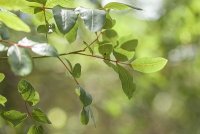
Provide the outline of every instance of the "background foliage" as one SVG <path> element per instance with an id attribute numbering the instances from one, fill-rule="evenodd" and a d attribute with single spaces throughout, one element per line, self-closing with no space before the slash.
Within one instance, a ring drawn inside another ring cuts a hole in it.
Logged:
<path id="1" fill-rule="evenodd" d="M 171 134 L 196 134 L 200 133 L 199 124 L 200 120 L 199 85 L 199 53 L 200 17 L 199 13 L 200 5 L 198 0 L 179 0 L 175 1 L 169 0 L 154 0 L 147 2 L 144 0 L 139 0 L 131 3 L 143 9 L 143 11 L 137 11 L 129 10 L 112 12 L 111 16 L 118 21 L 114 27 L 118 32 L 119 36 L 129 36 L 138 39 L 139 43 L 136 53 L 136 57 L 156 57 L 161 56 L 166 57 L 169 61 L 166 68 L 159 73 L 147 74 L 134 73 L 137 89 L 134 94 L 132 100 L 128 100 L 122 93 L 117 74 L 112 69 L 108 67 L 101 61 L 80 56 L 67 56 L 74 64 L 78 62 L 82 64 L 82 76 L 80 80 L 82 84 L 95 98 L 92 105 L 97 127 L 96 129 L 91 121 L 88 126 L 82 126 L 79 122 L 79 117 L 77 113 L 79 113 L 81 105 L 74 91 L 74 84 L 73 80 L 65 75 L 65 69 L 59 61 L 52 58 L 34 60 L 34 69 L 32 75 L 24 77 L 32 83 L 42 97 L 38 105 L 44 109 L 50 119 L 54 121 L 52 125 L 48 125 L 45 129 L 47 134 L 63 134 L 67 133 L 71 134 L 76 133 L 81 134 L 90 133 L 100 134 L 104 133 L 119 134 L 125 133 L 126 134 L 158 134 L 162 133 Z M 12 74 L 6 61 L 0 60 L 0 71 L 5 72 L 6 78 L 0 85 L 0 93 L 7 97 L 8 101 L 5 107 L 25 111 L 24 103 L 21 99 L 21 97 L 17 92 L 17 83 L 20 79 Z M 65 45 L 68 43 L 63 37 L 56 34 L 51 34 L 48 41 L 52 44 L 55 44 L 59 52 L 69 51 L 79 47 L 80 43 L 78 40 L 74 45 Z M 25 133 L 30 125 L 31 121 L 20 125 L 15 129 L 11 127 L 2 119 L 0 119 L 0 133 L 6 134 Z M 23 7 L 27 2 L 20 0 L 9 0 L 9 2 L 0 1 L 0 5 L 4 7 L 17 10 L 20 9 L 27 13 L 32 12 Z M 74 5 L 75 8 L 79 5 L 86 7 L 98 7 L 98 2 L 94 0 L 73 1 L 63 0 L 63 5 Z M 32 26 L 39 24 L 44 20 L 41 14 L 34 18 L 18 12 L 15 12 L 28 24 Z M 10 35 L 14 41 L 18 41 L 28 34 L 23 32 L 19 33 L 11 30 Z M 85 41 L 93 41 L 89 32 L 84 31 L 81 36 Z M 27 36 L 34 38 L 39 41 L 45 41 L 44 36 L 36 37 L 36 33 L 31 33 Z M 48 7 L 56 6 L 52 4 Z M 35 30 L 35 27 L 30 28 Z"/>

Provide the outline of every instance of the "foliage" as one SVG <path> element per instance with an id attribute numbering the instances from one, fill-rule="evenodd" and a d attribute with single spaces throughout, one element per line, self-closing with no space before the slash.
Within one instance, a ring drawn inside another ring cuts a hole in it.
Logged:
<path id="1" fill-rule="evenodd" d="M 18 7 L 22 12 L 26 9 L 27 12 L 33 16 L 43 14 L 42 23 L 37 26 L 37 32 L 45 35 L 46 39 L 45 43 L 36 42 L 26 37 L 16 42 L 9 41 L 5 30 L 1 30 L 1 52 L 7 52 L 7 57 L 1 57 L 8 59 L 9 64 L 14 74 L 18 76 L 26 76 L 32 73 L 33 67 L 33 59 L 53 57 L 58 59 L 63 65 L 72 77 L 77 85 L 76 92 L 82 104 L 82 108 L 80 120 L 81 120 L 82 124 L 87 125 L 91 116 L 95 125 L 95 123 L 91 107 L 93 99 L 91 95 L 82 87 L 78 80 L 81 76 L 81 64 L 77 63 L 73 66 L 69 59 L 63 60 L 62 56 L 70 55 L 74 54 L 79 55 L 86 56 L 103 60 L 105 64 L 114 69 L 114 71 L 118 74 L 122 87 L 123 91 L 128 98 L 131 99 L 136 88 L 132 72 L 137 71 L 145 73 L 152 73 L 161 70 L 166 65 L 167 60 L 163 58 L 135 58 L 134 56 L 136 48 L 138 44 L 138 40 L 133 38 L 128 38 L 123 42 L 119 41 L 117 31 L 112 28 L 117 22 L 110 15 L 110 10 L 124 10 L 128 8 L 139 10 L 142 10 L 126 3 L 114 2 L 108 2 L 100 8 L 94 9 L 82 7 L 70 8 L 72 7 L 65 7 L 59 2 L 48 0 L 26 0 L 27 5 L 22 7 Z M 18 84 L 18 91 L 25 103 L 27 113 L 22 113 L 15 110 L 2 110 L 1 115 L 4 119 L 16 126 L 24 121 L 28 117 L 37 122 L 28 129 L 28 134 L 44 134 L 42 124 L 51 124 L 51 122 L 46 115 L 41 109 L 32 107 L 39 103 L 40 99 L 39 94 L 29 82 L 25 80 L 21 80 Z M 97 37 L 90 43 L 83 41 L 83 45 L 87 46 L 82 49 L 64 53 L 59 53 L 57 49 L 48 42 L 50 34 L 56 33 L 57 34 L 62 34 L 71 43 L 77 39 L 80 29 L 84 29 L 89 31 Z M 12 12 L 11 13 L 12 5 L 10 2 L 4 5 L 5 8 L 0 9 L 0 17 L 1 25 L 0 29 L 10 28 L 17 31 L 30 32 L 30 27 Z M 4 96 L 0 95 L 0 103 L 3 107 L 7 100 Z M 0 82 L 5 77 L 2 73 L 0 76 Z M 94 44 L 98 48 L 98 52 L 93 48 Z M 55 5 L 52 7 L 48 7 L 48 5 Z M 29 111 L 29 107 L 34 110 Z"/>

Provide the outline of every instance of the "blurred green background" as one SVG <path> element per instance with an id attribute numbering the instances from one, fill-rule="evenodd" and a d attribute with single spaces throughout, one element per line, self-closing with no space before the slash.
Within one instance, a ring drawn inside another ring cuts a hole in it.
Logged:
<path id="1" fill-rule="evenodd" d="M 150 74 L 143 74 L 134 72 L 134 79 L 137 85 L 137 89 L 132 99 L 128 100 L 121 88 L 120 82 L 117 75 L 112 69 L 108 67 L 100 60 L 75 55 L 71 56 L 65 56 L 74 64 L 78 62 L 81 63 L 83 69 L 82 76 L 79 80 L 83 87 L 92 94 L 94 101 L 92 107 L 97 125 L 96 129 L 91 121 L 86 127 L 80 124 L 79 117 L 81 106 L 79 100 L 74 91 L 75 87 L 74 81 L 66 74 L 66 70 L 58 60 L 53 58 L 43 59 L 35 59 L 33 73 L 25 78 L 30 81 L 40 94 L 41 100 L 38 106 L 42 108 L 48 115 L 53 124 L 45 126 L 45 130 L 47 134 L 200 134 L 200 64 L 200 0 L 139 0 L 135 1 L 129 0 L 129 2 L 143 9 L 143 11 L 128 10 L 124 11 L 114 11 L 110 14 L 118 22 L 113 29 L 117 30 L 120 37 L 127 36 L 135 38 L 139 40 L 139 45 L 136 51 L 136 57 L 166 57 L 169 61 L 167 65 L 161 72 Z M 11 72 L 6 60 L 0 60 L 0 72 L 4 72 L 6 76 L 5 80 L 0 85 L 0 93 L 6 96 L 8 101 L 6 109 L 15 109 L 25 111 L 24 103 L 17 91 L 17 83 L 20 79 Z M 76 42 L 70 45 L 61 35 L 53 34 L 49 35 L 50 43 L 56 47 L 60 52 L 67 52 L 82 47 L 82 40 L 89 42 L 93 40 L 93 35 L 87 31 L 80 34 Z M 45 39 L 43 35 L 38 35 L 35 31 L 34 25 L 41 23 L 39 17 L 33 17 L 17 12 L 31 27 L 33 32 L 29 34 L 10 31 L 11 40 L 17 41 L 26 36 L 42 41 Z M 30 120 L 14 129 L 0 118 L 0 134 L 24 134 L 31 124 Z M 98 0 L 75 0 L 74 6 L 95 7 L 99 6 Z"/>

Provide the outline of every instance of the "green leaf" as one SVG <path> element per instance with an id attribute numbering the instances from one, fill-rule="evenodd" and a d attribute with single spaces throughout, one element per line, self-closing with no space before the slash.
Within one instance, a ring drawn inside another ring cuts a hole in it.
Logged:
<path id="1" fill-rule="evenodd" d="M 76 63 L 73 69 L 72 74 L 75 78 L 80 78 L 81 74 L 81 66 L 78 62 L 77 65 Z"/>
<path id="2" fill-rule="evenodd" d="M 45 113 L 40 110 L 42 109 L 37 108 L 32 111 L 32 115 L 33 119 L 39 122 L 44 123 L 51 124 L 50 120 L 48 118 Z"/>
<path id="3" fill-rule="evenodd" d="M 79 86 L 76 88 L 76 92 L 79 97 L 79 98 L 84 106 L 87 106 L 91 104 L 92 102 L 92 96 L 83 89 L 83 88 Z"/>
<path id="4" fill-rule="evenodd" d="M 27 134 L 44 134 L 44 130 L 42 126 L 40 125 L 41 126 L 33 125 L 29 128 L 29 129 Z"/>
<path id="5" fill-rule="evenodd" d="M 99 53 L 103 56 L 107 58 L 109 57 L 113 50 L 113 48 L 112 44 L 108 43 L 106 43 L 104 44 L 99 46 L 98 49 Z"/>
<path id="6" fill-rule="evenodd" d="M 121 82 L 122 86 L 122 88 L 124 92 L 129 99 L 131 99 L 136 88 L 135 82 L 134 84 L 133 81 L 133 77 L 126 69 L 119 65 L 117 65 L 118 75 L 119 73 L 119 78 Z"/>
<path id="7" fill-rule="evenodd" d="M 14 14 L 8 11 L 2 11 L 1 9 L 0 14 L 0 21 L 4 23 L 4 24 L 10 28 L 15 30 L 18 31 L 30 32 L 30 29 L 28 25 L 26 24 Z"/>
<path id="8" fill-rule="evenodd" d="M 0 52 L 3 52 L 8 50 L 8 47 L 7 47 L 2 44 L 0 44 Z"/>
<path id="9" fill-rule="evenodd" d="M 67 59 L 65 57 L 65 59 L 67 62 L 69 66 L 71 71 L 73 70 L 73 68 L 71 62 Z"/>
<path id="10" fill-rule="evenodd" d="M 88 107 L 83 107 L 82 111 L 81 112 L 81 119 L 80 119 L 82 124 L 85 125 L 87 125 L 89 121 L 90 116 L 88 115 L 90 114 L 89 109 Z"/>
<path id="11" fill-rule="evenodd" d="M 13 124 L 13 126 L 16 126 L 21 123 L 26 119 L 28 115 L 26 113 L 22 113 L 18 111 L 14 110 L 9 110 L 11 111 L 3 111 L 1 114 L 2 117 L 6 120 Z"/>
<path id="12" fill-rule="evenodd" d="M 0 82 L 2 82 L 4 80 L 5 76 L 3 73 L 0 73 Z"/>
<path id="13" fill-rule="evenodd" d="M 51 24 L 47 25 L 39 25 L 37 28 L 37 32 L 40 33 L 51 33 L 55 31 L 55 24 Z"/>
<path id="14" fill-rule="evenodd" d="M 108 12 L 106 15 L 105 25 L 104 23 L 103 29 L 111 29 L 116 23 L 117 22 L 113 19 L 111 17 Z"/>
<path id="15" fill-rule="evenodd" d="M 21 95 L 24 100 L 28 102 L 33 106 L 37 104 L 40 100 L 39 95 L 37 91 L 36 92 L 34 88 L 28 81 L 24 80 L 21 80 L 18 84 L 18 91 Z"/>
<path id="16" fill-rule="evenodd" d="M 78 27 L 78 23 L 76 23 L 74 27 L 66 34 L 66 37 L 69 43 L 71 43 L 75 41 L 77 36 Z"/>
<path id="17" fill-rule="evenodd" d="M 110 9 L 121 10 L 129 9 L 130 8 L 138 10 L 142 10 L 142 9 L 131 5 L 126 3 L 120 2 L 110 2 L 108 1 L 110 0 L 106 1 L 106 5 L 105 3 L 103 7 L 106 9 Z"/>
<path id="18" fill-rule="evenodd" d="M 122 49 L 129 51 L 135 51 L 136 48 L 138 44 L 138 40 L 136 39 L 132 39 L 134 40 L 131 40 L 124 42 L 121 46 Z"/>
<path id="19" fill-rule="evenodd" d="M 162 69 L 166 65 L 167 61 L 168 60 L 160 57 L 156 57 L 158 58 L 139 58 L 133 61 L 132 64 L 133 69 L 140 72 L 147 73 L 151 73 L 156 72 Z"/>
<path id="20" fill-rule="evenodd" d="M 7 101 L 7 100 L 4 96 L 0 95 L 0 105 L 5 106 L 5 104 Z"/>
<path id="21" fill-rule="evenodd" d="M 38 13 L 43 11 L 44 10 L 40 7 L 35 7 L 34 10 L 34 14 Z"/>
<path id="22" fill-rule="evenodd" d="M 128 60 L 127 56 L 117 51 L 117 49 L 115 49 L 114 51 L 113 49 L 113 54 L 115 57 L 117 61 L 128 61 Z"/>
<path id="23" fill-rule="evenodd" d="M 45 5 L 47 1 L 48 0 L 26 0 L 26 1 L 39 3 L 42 4 L 44 4 Z"/>
<path id="24" fill-rule="evenodd" d="M 135 53 L 133 50 L 132 52 L 124 50 L 125 49 L 119 48 L 118 47 L 113 50 L 116 51 L 112 53 L 115 53 L 115 57 L 117 57 L 116 60 L 118 58 L 119 61 L 127 61 L 132 62 L 132 61 L 134 58 Z M 116 53 L 117 51 L 118 55 Z"/>
<path id="25" fill-rule="evenodd" d="M 44 43 L 38 43 L 40 44 L 36 44 L 31 47 L 32 51 L 39 55 L 46 56 L 50 56 L 57 57 L 58 55 L 58 53 L 56 49 L 52 46 L 48 44 Z"/>
<path id="26" fill-rule="evenodd" d="M 12 45 L 14 46 L 9 47 L 7 54 L 8 56 L 8 60 L 11 67 L 11 69 L 16 75 L 23 76 L 30 74 L 32 70 L 32 62 L 31 58 L 27 52 L 24 48 L 20 48 L 16 45 Z"/>
<path id="27" fill-rule="evenodd" d="M 55 21 L 60 32 L 64 34 L 68 33 L 74 26 L 76 23 L 78 16 L 73 10 L 69 10 L 64 8 L 60 6 L 55 6 L 53 9 L 53 13 Z"/>
<path id="28" fill-rule="evenodd" d="M 104 41 L 108 41 L 114 43 L 117 41 L 118 37 L 118 35 L 116 31 L 112 29 L 108 29 L 102 32 L 102 37 Z"/>
<path id="29" fill-rule="evenodd" d="M 95 32 L 101 31 L 101 30 L 103 27 L 105 23 L 106 17 L 106 12 L 104 10 L 94 9 L 90 9 L 79 7 L 75 9 L 75 11 L 78 15 L 79 13 L 82 20 L 83 20 L 86 26 L 90 31 Z"/>
<path id="30" fill-rule="evenodd" d="M 8 29 L 5 25 L 1 24 L 0 25 L 0 35 L 1 39 L 6 40 L 8 40 L 10 38 Z"/>

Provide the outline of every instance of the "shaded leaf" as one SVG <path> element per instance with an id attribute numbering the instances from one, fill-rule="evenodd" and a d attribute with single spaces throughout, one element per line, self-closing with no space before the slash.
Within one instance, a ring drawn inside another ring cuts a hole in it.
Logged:
<path id="1" fill-rule="evenodd" d="M 28 25 L 26 24 L 14 14 L 8 11 L 2 11 L 1 9 L 0 14 L 0 21 L 4 23 L 4 24 L 10 28 L 15 30 L 18 31 L 30 32 L 30 29 Z"/>
<path id="2" fill-rule="evenodd" d="M 0 82 L 2 82 L 4 80 L 5 76 L 3 73 L 0 73 Z"/>
<path id="3" fill-rule="evenodd" d="M 116 23 L 117 22 L 113 19 L 111 17 L 108 12 L 106 15 L 105 25 L 104 23 L 103 29 L 111 29 Z"/>
<path id="4" fill-rule="evenodd" d="M 80 78 L 81 74 L 81 66 L 78 62 L 77 65 L 76 63 L 72 71 L 72 75 L 76 78 Z"/>
<path id="5" fill-rule="evenodd" d="M 90 115 L 89 117 L 90 113 L 89 108 L 87 107 L 83 107 L 81 113 L 81 122 L 83 125 L 87 125 L 89 121 Z"/>
<path id="6" fill-rule="evenodd" d="M 41 126 L 33 125 L 29 128 L 29 129 L 27 134 L 44 134 L 44 130 L 42 126 L 40 125 Z"/>
<path id="7" fill-rule="evenodd" d="M 5 25 L 1 24 L 0 25 L 0 35 L 1 39 L 6 40 L 8 40 L 10 38 L 8 29 Z"/>
<path id="8" fill-rule="evenodd" d="M 8 60 L 11 67 L 11 70 L 17 75 L 24 76 L 30 74 L 32 70 L 32 62 L 31 58 L 27 52 L 24 48 L 20 48 L 16 45 L 12 45 L 14 46 L 9 47 L 7 54 L 8 56 Z"/>
<path id="9" fill-rule="evenodd" d="M 28 115 L 26 113 L 22 113 L 18 111 L 14 110 L 9 110 L 11 111 L 3 111 L 1 114 L 2 117 L 6 120 L 13 124 L 13 126 L 16 126 L 21 123 L 26 119 Z"/>
<path id="10" fill-rule="evenodd" d="M 75 11 L 78 15 L 79 13 L 81 18 L 84 22 L 84 23 L 89 30 L 93 32 L 97 32 L 101 30 L 103 27 L 105 23 L 106 16 L 106 12 L 104 10 L 94 9 L 90 9 L 79 7 L 75 9 Z"/>
<path id="11" fill-rule="evenodd" d="M 48 0 L 26 0 L 26 1 L 39 3 L 42 4 L 44 4 L 45 5 L 47 1 Z"/>
<path id="12" fill-rule="evenodd" d="M 64 8 L 60 6 L 55 6 L 53 9 L 53 13 L 55 21 L 60 32 L 64 34 L 68 33 L 74 26 L 76 23 L 76 19 L 77 21 L 78 16 L 73 10 L 69 10 Z"/>
<path id="13" fill-rule="evenodd" d="M 132 66 L 134 70 L 145 73 L 151 73 L 156 72 L 162 69 L 166 65 L 167 61 L 168 60 L 160 57 L 156 57 L 158 58 L 140 58 L 136 59 L 132 62 Z"/>
<path id="14" fill-rule="evenodd" d="M 67 62 L 69 66 L 71 71 L 73 70 L 73 68 L 71 62 L 67 59 L 65 57 L 65 59 Z"/>
<path id="15" fill-rule="evenodd" d="M 133 76 L 123 67 L 119 65 L 117 65 L 118 75 L 119 73 L 119 78 L 121 82 L 122 86 L 122 88 L 124 92 L 129 99 L 131 99 L 136 88 L 135 82 L 134 84 L 133 81 Z"/>
<path id="16" fill-rule="evenodd" d="M 48 118 L 45 113 L 41 111 L 42 110 L 37 108 L 32 111 L 32 115 L 33 119 L 39 122 L 44 123 L 51 124 L 50 120 Z"/>
<path id="17" fill-rule="evenodd" d="M 127 56 L 121 53 L 117 52 L 117 50 L 113 50 L 113 54 L 115 57 L 117 61 L 128 61 L 128 60 Z"/>
<path id="18" fill-rule="evenodd" d="M 37 104 L 40 100 L 38 92 L 36 91 L 35 90 L 31 84 L 27 81 L 25 80 L 21 80 L 18 84 L 18 91 L 21 95 L 24 100 L 28 102 L 33 106 Z"/>
<path id="19" fill-rule="evenodd" d="M 50 24 L 46 25 L 39 25 L 37 28 L 37 32 L 40 33 L 51 33 L 55 31 L 55 24 Z"/>
<path id="20" fill-rule="evenodd" d="M 105 44 L 101 45 L 98 47 L 98 49 L 99 53 L 103 56 L 108 58 L 112 52 L 113 51 L 113 47 L 112 44 L 108 43 Z"/>
<path id="21" fill-rule="evenodd" d="M 129 51 L 135 51 L 136 48 L 138 44 L 138 40 L 136 39 L 132 39 L 134 40 L 131 40 L 124 42 L 121 46 L 122 49 Z"/>
<path id="22" fill-rule="evenodd" d="M 79 98 L 84 106 L 87 106 L 91 104 L 92 102 L 92 96 L 81 87 L 79 85 L 76 89 L 76 92 L 79 97 Z"/>
<path id="23" fill-rule="evenodd" d="M 77 36 L 78 27 L 78 23 L 76 23 L 72 29 L 66 34 L 66 37 L 69 43 L 71 43 L 75 41 Z"/>
<path id="24" fill-rule="evenodd" d="M 5 106 L 5 104 L 7 101 L 7 100 L 4 96 L 0 95 L 0 105 Z"/>
<path id="25" fill-rule="evenodd" d="M 108 29 L 102 32 L 102 37 L 104 41 L 107 41 L 115 43 L 117 41 L 118 37 L 118 35 L 116 31 L 112 29 Z"/>
<path id="26" fill-rule="evenodd" d="M 40 7 L 35 7 L 34 10 L 34 14 L 38 13 L 43 11 L 44 10 Z"/>

